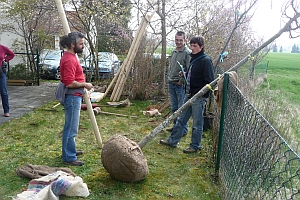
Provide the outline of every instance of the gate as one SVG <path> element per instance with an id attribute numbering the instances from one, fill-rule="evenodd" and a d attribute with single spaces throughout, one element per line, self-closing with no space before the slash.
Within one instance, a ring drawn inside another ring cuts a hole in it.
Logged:
<path id="1" fill-rule="evenodd" d="M 35 53 L 19 53 L 15 52 L 15 57 L 7 63 L 7 84 L 10 85 L 28 86 L 33 85 L 40 85 L 40 80 L 39 57 L 39 53 L 37 49 Z"/>

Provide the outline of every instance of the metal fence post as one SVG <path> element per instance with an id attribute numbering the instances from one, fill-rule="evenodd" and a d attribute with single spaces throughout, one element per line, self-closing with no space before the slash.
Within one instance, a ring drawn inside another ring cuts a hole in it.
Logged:
<path id="1" fill-rule="evenodd" d="M 37 70 L 37 85 L 40 86 L 40 75 L 39 62 L 40 62 L 39 59 L 39 53 L 38 49 L 36 49 L 36 53 L 37 57 L 36 56 L 37 60 L 36 58 Z"/>
<path id="2" fill-rule="evenodd" d="M 229 74 L 227 73 L 225 73 L 224 76 L 223 90 L 222 99 L 222 104 L 221 113 L 220 122 L 219 137 L 218 142 L 217 157 L 216 168 L 216 172 L 219 172 L 220 164 L 222 144 L 223 135 L 224 131 L 224 122 L 226 107 L 227 94 L 229 78 Z"/>

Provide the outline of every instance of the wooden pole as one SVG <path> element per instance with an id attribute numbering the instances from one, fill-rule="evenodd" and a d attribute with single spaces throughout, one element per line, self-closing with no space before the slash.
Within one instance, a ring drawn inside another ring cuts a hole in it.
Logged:
<path id="1" fill-rule="evenodd" d="M 88 94 L 87 90 L 84 95 L 84 99 L 86 103 L 86 104 L 90 119 L 91 120 L 95 136 L 99 147 L 102 148 L 102 141 L 95 117 L 94 113 L 93 112 L 92 107 Z M 59 15 L 61 19 L 64 31 L 64 32 L 66 35 L 71 32 L 70 31 L 70 30 L 65 13 L 63 7 L 61 0 L 55 0 L 58 10 Z"/>
<path id="2" fill-rule="evenodd" d="M 138 39 L 143 30 L 142 30 L 144 25 L 144 21 L 143 19 L 138 29 L 135 37 L 131 46 L 129 50 L 129 52 L 123 64 L 122 65 L 121 71 L 118 77 L 118 79 L 111 96 L 110 100 L 113 101 L 118 101 L 119 99 L 117 98 L 118 94 L 119 91 L 120 93 L 120 87 L 122 84 L 124 80 L 127 73 L 126 72 L 132 67 L 129 65 L 132 65 L 135 55 L 134 50 L 139 47 Z"/>
<path id="3" fill-rule="evenodd" d="M 123 73 L 121 73 L 118 80 L 118 84 L 116 84 L 111 100 L 113 101 L 117 101 L 119 100 L 125 84 L 129 71 L 134 60 L 138 49 L 144 33 L 145 28 L 147 27 L 147 23 L 146 23 L 144 18 L 143 17 L 141 25 L 141 29 L 138 34 L 135 38 L 135 42 L 132 46 L 134 47 L 131 50 L 129 55 L 128 56 L 127 62 L 125 63 Z"/>
<path id="4" fill-rule="evenodd" d="M 119 100 L 123 90 L 124 86 L 125 83 L 128 76 L 134 60 L 138 49 L 140 45 L 143 35 L 148 24 L 148 23 L 157 10 L 157 6 L 152 13 L 148 14 L 144 17 L 143 16 L 142 21 L 139 27 L 133 42 L 129 50 L 127 57 L 122 65 L 121 71 L 118 75 L 118 80 L 115 86 L 112 94 L 110 100 L 113 101 L 117 101 Z M 105 91 L 108 92 L 108 91 L 109 90 Z"/>

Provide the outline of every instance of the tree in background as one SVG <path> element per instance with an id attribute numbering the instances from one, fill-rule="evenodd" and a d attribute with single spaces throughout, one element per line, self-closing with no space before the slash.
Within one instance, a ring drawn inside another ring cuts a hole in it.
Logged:
<path id="1" fill-rule="evenodd" d="M 151 11 L 156 7 L 158 8 L 155 16 L 151 21 L 149 27 L 147 31 L 147 38 L 151 38 L 152 41 L 156 43 L 152 43 L 151 48 L 146 47 L 145 51 L 152 55 L 158 47 L 161 47 L 161 54 L 159 70 L 158 69 L 156 73 L 158 74 L 156 81 L 158 85 L 158 94 L 162 95 L 166 94 L 165 88 L 166 78 L 165 80 L 166 71 L 167 65 L 166 67 L 167 60 L 166 56 L 167 44 L 169 43 L 168 39 L 168 35 L 176 30 L 182 30 L 183 25 L 188 15 L 183 15 L 184 11 L 189 9 L 188 1 L 182 1 L 178 0 L 168 1 L 164 0 L 160 1 L 152 1 L 154 2 L 138 0 L 133 0 L 133 6 L 136 10 L 137 26 L 139 23 L 140 17 Z M 173 36 L 171 43 L 174 39 Z"/>
<path id="2" fill-rule="evenodd" d="M 54 48 L 54 33 L 57 33 L 57 29 L 53 28 L 53 24 L 57 23 L 57 21 L 54 21 L 54 16 L 59 14 L 53 11 L 54 9 L 52 4 L 48 2 L 41 1 L 35 0 L 11 0 L 9 1 L 1 0 L 2 4 L 2 11 L 5 16 L 6 20 L 2 22 L 1 30 L 13 33 L 19 36 L 24 39 L 22 41 L 18 40 L 14 41 L 14 51 L 19 52 L 17 51 L 25 52 L 29 53 L 26 58 L 24 62 L 28 66 L 27 70 L 31 72 L 32 76 L 36 78 L 37 70 L 37 66 L 35 56 L 32 54 L 36 54 L 36 50 L 40 51 L 45 48 Z"/>
<path id="3" fill-rule="evenodd" d="M 128 50 L 130 46 L 130 42 L 132 38 L 130 33 L 131 33 L 128 29 L 128 24 L 130 17 L 130 5 L 128 0 L 121 1 L 121 0 L 116 1 L 108 0 L 104 1 L 92 0 L 85 1 L 75 0 L 68 0 L 65 6 L 72 10 L 71 15 L 72 17 L 68 18 L 69 24 L 70 22 L 72 28 L 78 31 L 83 32 L 86 36 L 86 40 L 88 44 L 88 55 L 86 55 L 90 61 L 91 67 L 95 69 L 96 73 L 96 80 L 100 79 L 98 78 L 98 52 L 103 51 L 112 52 L 116 54 L 124 54 Z"/>
<path id="4" fill-rule="evenodd" d="M 292 48 L 291 54 L 292 53 L 300 53 L 299 48 L 295 43 Z"/>
<path id="5" fill-rule="evenodd" d="M 158 38 L 157 41 L 156 47 L 162 45 L 162 56 L 160 70 L 160 78 L 157 80 L 160 85 L 159 90 L 159 94 L 164 94 L 165 84 L 165 72 L 166 66 L 164 60 L 166 54 L 166 50 L 165 46 L 169 43 L 173 44 L 173 38 L 168 36 L 176 33 L 176 31 L 180 30 L 184 31 L 189 38 L 195 35 L 203 35 L 206 40 L 205 50 L 211 56 L 215 65 L 219 65 L 225 69 L 235 64 L 253 50 L 253 44 L 257 44 L 250 27 L 250 20 L 253 13 L 249 10 L 254 9 L 258 0 L 239 0 L 233 3 L 232 1 L 226 0 L 221 2 L 217 1 L 202 0 L 182 1 L 158 1 L 150 2 L 148 1 L 134 0 L 134 6 L 138 11 L 137 16 L 141 15 L 158 5 L 158 8 L 156 20 L 151 20 L 147 35 L 154 35 Z M 220 55 L 226 51 L 228 55 L 226 58 L 226 62 L 220 62 Z M 153 49 L 153 53 L 156 49 L 156 48 Z"/>
<path id="6" fill-rule="evenodd" d="M 272 48 L 273 53 L 274 52 L 278 52 L 278 48 L 276 43 L 275 42 Z"/>

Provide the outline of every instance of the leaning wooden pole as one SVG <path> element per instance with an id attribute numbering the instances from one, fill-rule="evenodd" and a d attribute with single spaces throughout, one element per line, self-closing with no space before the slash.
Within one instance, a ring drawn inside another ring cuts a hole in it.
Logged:
<path id="1" fill-rule="evenodd" d="M 148 14 L 144 17 L 143 16 L 142 21 L 139 27 L 133 42 L 129 50 L 129 52 L 123 64 L 122 65 L 120 74 L 118 74 L 118 79 L 111 96 L 110 100 L 113 101 L 117 101 L 119 100 L 121 95 L 127 78 L 129 74 L 131 68 L 142 39 L 147 26 L 152 17 L 155 13 L 157 9 L 157 6 L 152 13 Z"/>
<path id="2" fill-rule="evenodd" d="M 115 87 L 114 90 L 111 101 L 118 101 L 120 98 L 122 92 L 128 75 L 132 64 L 137 52 L 143 37 L 145 29 L 146 29 L 147 25 L 145 18 L 143 18 L 142 21 L 141 25 L 141 29 L 138 32 L 135 38 L 135 41 L 132 46 L 134 47 L 131 50 L 129 56 L 128 54 L 128 59 L 125 60 L 128 62 L 124 63 L 124 67 L 122 72 L 119 77 L 118 82 Z"/>
<path id="3" fill-rule="evenodd" d="M 102 148 L 102 141 L 95 117 L 90 100 L 89 96 L 88 95 L 88 91 L 86 91 L 84 95 L 84 99 L 86 103 L 90 119 L 91 120 L 95 136 L 99 147 Z M 64 32 L 66 35 L 71 32 L 70 31 L 70 30 L 65 13 L 63 7 L 61 0 L 55 0 L 57 7 L 59 15 L 61 19 L 64 31 Z"/>
<path id="4" fill-rule="evenodd" d="M 127 69 L 125 68 L 129 65 L 127 64 L 128 62 L 129 57 L 131 54 L 132 50 L 134 47 L 136 43 L 136 39 L 134 39 L 130 47 L 129 52 L 126 59 L 124 61 L 120 68 L 117 72 L 116 76 L 115 76 L 106 90 L 104 94 L 104 96 L 105 98 L 112 87 L 115 82 L 116 82 L 116 84 L 115 89 L 118 85 L 120 80 L 121 75 L 119 74 L 124 74 Z M 114 98 L 116 91 L 117 90 L 114 89 L 111 96 L 110 100 L 114 99 Z M 141 23 L 140 26 L 138 28 L 137 33 L 139 33 L 141 28 Z"/>
<path id="5" fill-rule="evenodd" d="M 145 30 L 144 25 L 145 24 L 144 17 L 139 27 L 133 42 L 131 46 L 128 54 L 123 64 L 124 65 L 118 78 L 118 80 L 116 84 L 112 93 L 111 99 L 109 100 L 114 101 L 120 100 L 119 99 L 119 92 L 123 90 L 123 86 L 122 86 L 126 80 L 126 75 L 129 73 L 127 73 L 130 69 L 136 54 L 136 52 L 140 44 L 141 39 L 142 35 Z"/>
<path id="6" fill-rule="evenodd" d="M 177 117 L 185 110 L 193 104 L 197 99 L 201 97 L 217 84 L 218 78 L 217 78 L 209 84 L 204 87 L 190 99 L 184 104 L 175 112 L 170 116 L 163 122 L 158 126 L 149 134 L 144 137 L 138 144 L 142 149 L 148 142 L 149 142 L 171 122 Z M 300 18 L 300 13 L 296 13 L 293 18 L 291 18 L 281 30 L 272 37 L 264 43 L 235 65 L 225 72 L 224 71 L 223 75 L 227 72 L 234 71 L 241 67 L 244 64 L 261 50 L 264 48 L 276 39 L 283 33 L 289 30 L 290 30 L 291 25 L 293 22 L 297 22 L 297 19 Z"/>
<path id="7" fill-rule="evenodd" d="M 138 28 L 137 33 L 132 43 L 128 52 L 129 52 L 126 58 L 121 66 L 121 67 L 118 71 L 116 75 L 111 82 L 106 91 L 104 95 L 105 98 L 107 94 L 110 90 L 115 82 L 116 82 L 116 84 L 115 88 L 118 87 L 120 80 L 122 76 L 122 75 L 119 74 L 125 74 L 125 73 L 127 69 L 129 58 L 132 54 L 130 53 L 134 50 L 131 50 L 135 47 L 137 39 L 136 38 L 142 27 L 141 23 Z M 116 93 L 116 89 L 114 89 L 111 96 L 111 100 L 115 98 L 114 97 Z"/>

